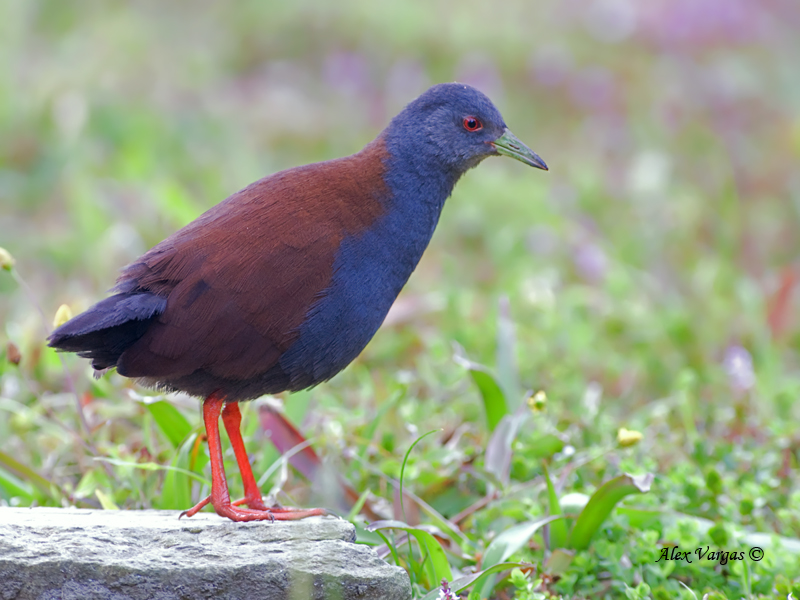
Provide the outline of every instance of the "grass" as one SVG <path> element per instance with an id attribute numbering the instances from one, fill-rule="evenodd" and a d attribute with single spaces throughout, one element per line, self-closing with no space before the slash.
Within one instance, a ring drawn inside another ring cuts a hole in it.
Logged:
<path id="1" fill-rule="evenodd" d="M 209 484 L 198 401 L 183 396 L 159 397 L 112 373 L 94 381 L 83 359 L 55 354 L 44 346 L 45 332 L 61 303 L 76 313 L 104 296 L 120 267 L 233 191 L 270 172 L 357 151 L 410 99 L 434 81 L 471 80 L 495 99 L 511 129 L 552 166 L 547 175 L 503 159 L 488 160 L 459 183 L 426 255 L 383 328 L 355 363 L 329 383 L 283 399 L 286 414 L 312 443 L 313 454 L 343 476 L 374 518 L 353 515 L 361 540 L 408 569 L 417 598 L 441 596 L 440 577 L 475 598 L 775 598 L 800 597 L 799 367 L 800 333 L 794 296 L 799 244 L 800 77 L 796 68 L 798 12 L 790 0 L 722 8 L 713 2 L 596 3 L 589 7 L 553 2 L 526 4 L 388 2 L 378 10 L 365 0 L 330 3 L 94 4 L 12 0 L 0 6 L 0 240 L 17 264 L 0 275 L 0 500 L 3 504 L 183 509 L 201 497 Z M 313 504 L 321 488 L 284 464 L 262 429 L 259 400 L 244 407 L 244 436 L 263 490 L 286 502 Z M 654 475 L 646 493 L 624 477 Z M 694 560 L 665 560 L 675 546 Z"/>

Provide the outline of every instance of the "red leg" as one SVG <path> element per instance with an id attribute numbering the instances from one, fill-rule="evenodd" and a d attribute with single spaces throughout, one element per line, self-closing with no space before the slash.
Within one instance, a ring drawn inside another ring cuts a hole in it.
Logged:
<path id="1" fill-rule="evenodd" d="M 219 516 L 227 517 L 234 521 L 273 520 L 296 520 L 311 516 L 330 514 L 324 509 L 309 509 L 305 510 L 285 508 L 267 509 L 264 505 L 248 460 L 239 428 L 241 417 L 238 407 L 235 403 L 228 404 L 223 412 L 224 399 L 221 395 L 214 393 L 205 399 L 203 406 L 203 414 L 208 442 L 212 477 L 212 488 L 210 497 L 206 498 L 190 509 L 180 515 L 192 517 L 210 502 Z M 242 474 L 246 495 L 243 500 L 231 503 L 225 474 L 219 426 L 220 413 L 227 430 Z M 252 507 L 248 509 L 236 507 L 241 503 L 246 503 Z"/>
<path id="2" fill-rule="evenodd" d="M 267 510 L 255 479 L 252 470 L 246 451 L 240 429 L 241 417 L 238 402 L 231 402 L 226 404 L 222 412 L 222 420 L 234 451 L 244 486 L 245 497 L 241 500 L 234 503 L 235 505 L 244 504 L 253 509 Z"/>
<path id="3" fill-rule="evenodd" d="M 231 504 L 225 475 L 218 421 L 224 405 L 224 397 L 213 392 L 203 402 L 203 416 L 208 442 L 212 476 L 212 488 L 211 495 L 200 502 L 192 508 L 181 513 L 180 517 L 186 516 L 192 517 L 210 502 L 215 506 L 226 503 Z"/>

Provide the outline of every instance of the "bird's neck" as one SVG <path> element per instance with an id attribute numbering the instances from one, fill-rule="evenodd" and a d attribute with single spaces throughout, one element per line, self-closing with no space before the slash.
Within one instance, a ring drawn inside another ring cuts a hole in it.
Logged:
<path id="1" fill-rule="evenodd" d="M 392 210 L 398 210 L 410 217 L 415 213 L 421 219 L 428 222 L 431 228 L 435 227 L 445 201 L 450 195 L 461 174 L 444 168 L 417 144 L 409 144 L 402 132 L 395 132 L 390 126 L 378 139 L 384 143 L 387 156 L 385 160 L 387 168 L 384 178 L 391 193 Z"/>
<path id="2" fill-rule="evenodd" d="M 360 253 L 373 257 L 375 268 L 381 272 L 381 286 L 386 296 L 382 304 L 386 311 L 417 265 L 433 234 L 443 207 L 460 175 L 442 169 L 440 164 L 425 159 L 424 153 L 420 153 L 390 126 L 372 143 L 364 151 L 380 155 L 384 166 L 383 179 L 386 188 L 381 201 L 384 205 L 384 213 L 375 222 L 368 233 L 353 238 L 353 244 L 360 247 Z"/>

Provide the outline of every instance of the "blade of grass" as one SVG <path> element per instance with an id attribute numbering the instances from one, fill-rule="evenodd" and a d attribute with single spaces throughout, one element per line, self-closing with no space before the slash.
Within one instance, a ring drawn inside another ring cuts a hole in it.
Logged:
<path id="1" fill-rule="evenodd" d="M 462 350 L 457 348 L 454 357 L 456 363 L 467 369 L 481 396 L 483 402 L 488 430 L 492 433 L 505 415 L 509 414 L 509 412 L 504 391 L 491 371 L 482 365 L 471 361 L 465 357 Z"/>
<path id="2" fill-rule="evenodd" d="M 455 523 L 445 517 L 429 504 L 409 490 L 402 493 L 406 495 L 416 503 L 419 507 L 434 523 L 438 527 L 447 532 L 450 537 L 456 541 L 461 548 L 463 553 L 465 548 L 474 549 L 474 544 L 459 528 Z M 357 454 L 352 457 L 356 461 L 365 469 L 384 481 L 399 491 L 399 481 L 393 478 L 388 476 L 378 468 L 363 460 Z"/>
<path id="3" fill-rule="evenodd" d="M 549 525 L 549 550 L 553 550 L 566 547 L 568 536 L 567 524 L 562 518 Z M 555 488 L 552 483 L 546 464 L 542 465 L 548 492 L 549 511 L 551 515 L 561 516 L 563 513 Z"/>
<path id="4" fill-rule="evenodd" d="M 648 492 L 654 476 L 649 473 L 641 476 L 622 475 L 611 480 L 602 485 L 591 497 L 577 519 L 570 536 L 567 545 L 570 549 L 581 550 L 587 548 L 592 537 L 602 524 L 619 501 L 631 494 Z"/>
<path id="5" fill-rule="evenodd" d="M 7 500 L 15 497 L 22 498 L 28 503 L 32 502 L 35 498 L 32 486 L 13 475 L 0 468 L 0 495 Z"/>
<path id="6" fill-rule="evenodd" d="M 390 542 L 387 536 L 379 530 L 375 530 L 374 532 L 381 537 L 389 550 L 394 560 L 396 565 L 402 567 L 403 564 L 400 559 L 399 555 L 395 546 L 392 542 Z"/>
<path id="7" fill-rule="evenodd" d="M 686 584 L 682 581 L 681 580 L 677 580 L 680 585 L 681 585 L 690 593 L 694 600 L 698 600 L 696 593 Z"/>
<path id="8" fill-rule="evenodd" d="M 355 517 L 361 510 L 366 502 L 366 501 L 369 496 L 369 490 L 367 489 L 360 495 L 358 499 L 352 507 L 346 518 L 347 521 L 352 521 Z"/>
<path id="9" fill-rule="evenodd" d="M 452 580 L 452 572 L 444 550 L 436 538 L 427 531 L 421 528 L 412 527 L 400 521 L 389 520 L 385 521 L 378 521 L 369 525 L 366 530 L 375 532 L 386 529 L 398 529 L 404 531 L 415 538 L 419 547 L 428 576 L 431 585 L 435 585 L 443 579 Z"/>
<path id="10" fill-rule="evenodd" d="M 178 448 L 194 429 L 186 418 L 177 408 L 167 401 L 162 399 L 154 401 L 143 401 L 144 405 L 153 418 L 157 426 L 166 437 L 174 448 Z"/>
<path id="11" fill-rule="evenodd" d="M 197 474 L 203 470 L 208 459 L 204 452 L 194 452 L 202 436 L 198 433 L 193 433 L 188 436 L 180 446 L 171 461 L 170 467 L 166 471 L 161 493 L 156 504 L 160 509 L 184 509 L 192 505 L 192 478 L 203 482 L 207 481 Z M 188 475 L 190 472 L 193 476 Z"/>
<path id="12" fill-rule="evenodd" d="M 562 518 L 558 516 L 550 516 L 544 518 L 515 525 L 499 534 L 489 545 L 484 553 L 482 565 L 487 568 L 504 562 L 513 554 L 523 547 L 540 528 Z M 490 598 L 496 584 L 495 575 L 488 575 L 480 589 L 480 598 Z"/>
<path id="13" fill-rule="evenodd" d="M 441 429 L 436 429 L 428 432 L 417 438 L 411 445 L 405 455 L 402 463 L 399 484 L 399 490 L 401 511 L 405 520 L 405 511 L 403 501 L 403 494 L 404 474 L 407 461 L 414 447 L 424 438 L 434 433 L 441 431 Z"/>
<path id="14" fill-rule="evenodd" d="M 111 495 L 104 493 L 99 487 L 95 491 L 95 495 L 100 503 L 104 510 L 120 510 L 116 503 L 114 501 Z"/>
<path id="15" fill-rule="evenodd" d="M 0 450 L 0 465 L 23 480 L 28 481 L 40 491 L 45 496 L 57 501 L 57 497 L 52 494 L 53 490 L 59 488 L 48 481 L 29 467 L 21 463 Z"/>

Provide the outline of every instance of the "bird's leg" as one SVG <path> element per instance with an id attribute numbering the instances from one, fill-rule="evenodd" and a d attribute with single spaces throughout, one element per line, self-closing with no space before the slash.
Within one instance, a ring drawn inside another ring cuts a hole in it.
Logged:
<path id="1" fill-rule="evenodd" d="M 255 479 L 252 470 L 246 451 L 240 429 L 241 417 L 238 402 L 228 402 L 222 412 L 222 420 L 234 451 L 244 486 L 245 497 L 233 503 L 237 506 L 245 503 L 251 509 L 267 510 Z"/>
<path id="2" fill-rule="evenodd" d="M 242 478 L 245 491 L 245 497 L 231 503 L 234 507 L 245 504 L 249 507 L 254 509 L 267 510 L 252 471 L 246 451 L 240 429 L 241 421 L 241 414 L 237 402 L 226 402 L 221 412 L 222 420 L 234 451 Z M 193 508 L 190 515 L 188 510 L 185 514 L 191 516 L 201 509 L 211 501 L 210 494 Z"/>
<path id="3" fill-rule="evenodd" d="M 208 396 L 203 403 L 203 416 L 208 442 L 212 476 L 212 491 L 210 496 L 205 498 L 192 508 L 182 512 L 179 518 L 184 516 L 192 517 L 210 502 L 215 506 L 225 503 L 230 504 L 230 498 L 225 475 L 218 421 L 224 405 L 224 397 L 215 392 Z"/>
<path id="4" fill-rule="evenodd" d="M 299 510 L 294 508 L 274 507 L 267 508 L 263 501 L 260 490 L 254 477 L 241 433 L 241 414 L 237 402 L 226 403 L 222 413 L 222 420 L 234 451 L 242 478 L 246 497 L 231 503 L 235 506 L 246 504 L 249 508 L 269 511 L 278 520 L 298 519 L 317 514 L 327 514 L 327 511 L 320 509 Z M 303 513 L 298 516 L 281 517 L 279 513 Z"/>
<path id="5" fill-rule="evenodd" d="M 218 514 L 234 521 L 275 520 L 295 520 L 313 516 L 330 514 L 324 509 L 304 509 L 283 508 L 267 509 L 264 505 L 250 467 L 239 428 L 241 419 L 240 413 L 235 403 L 230 403 L 236 408 L 223 412 L 224 397 L 217 393 L 213 393 L 203 401 L 203 416 L 208 440 L 212 479 L 211 495 L 180 515 L 192 517 L 210 502 Z M 248 503 L 252 508 L 239 508 L 231 502 L 224 470 L 224 465 L 219 427 L 220 413 L 227 430 L 243 477 L 246 495 L 241 503 Z"/>

